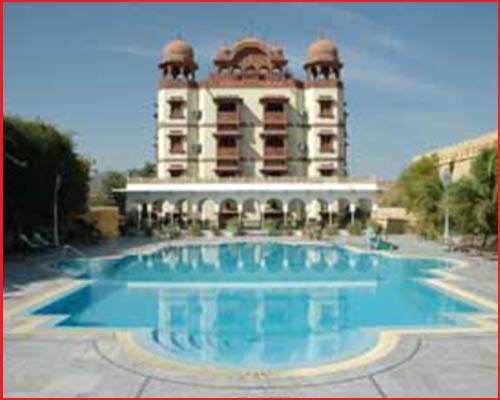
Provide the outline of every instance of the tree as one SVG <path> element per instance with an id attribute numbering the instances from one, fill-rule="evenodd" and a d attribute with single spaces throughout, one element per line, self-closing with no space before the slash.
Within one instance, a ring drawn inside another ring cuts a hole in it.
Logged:
<path id="1" fill-rule="evenodd" d="M 116 171 L 110 171 L 105 173 L 102 179 L 101 186 L 101 190 L 103 195 L 107 198 L 111 197 L 114 189 L 119 189 L 125 187 L 127 182 L 125 175 L 120 172 Z"/>
<path id="2" fill-rule="evenodd" d="M 425 236 L 433 239 L 438 238 L 443 219 L 443 209 L 442 204 L 444 189 L 439 175 L 438 160 L 437 156 L 427 156 L 419 159 L 411 164 L 402 172 L 397 183 L 397 193 L 399 194 L 401 203 L 407 210 L 415 215 L 417 219 L 417 231 Z"/>
<path id="3" fill-rule="evenodd" d="M 471 165 L 470 175 L 465 176 L 450 186 L 450 214 L 453 227 L 459 232 L 465 234 L 480 234 L 483 238 L 483 246 L 486 245 L 488 238 L 492 235 L 496 235 L 498 231 L 498 161 L 497 144 L 489 148 L 481 151 Z"/>
<path id="4" fill-rule="evenodd" d="M 12 238 L 16 237 L 20 232 L 31 231 L 51 226 L 53 219 L 53 209 L 56 180 L 60 177 L 60 187 L 58 194 L 59 219 L 63 228 L 67 226 L 70 216 L 86 211 L 90 162 L 74 152 L 74 146 L 68 134 L 61 132 L 53 125 L 40 121 L 30 121 L 15 117 L 5 117 L 4 122 L 4 154 L 8 154 L 4 168 L 4 233 Z"/>
<path id="5" fill-rule="evenodd" d="M 105 171 L 94 176 L 91 182 L 91 192 L 89 202 L 89 206 L 97 206 L 110 205 L 115 203 L 116 199 L 112 192 L 116 189 L 126 188 L 127 179 L 125 175 L 118 171 Z"/>
<path id="6" fill-rule="evenodd" d="M 156 164 L 150 162 L 146 162 L 143 167 L 129 170 L 129 175 L 132 177 L 156 177 L 157 173 Z"/>

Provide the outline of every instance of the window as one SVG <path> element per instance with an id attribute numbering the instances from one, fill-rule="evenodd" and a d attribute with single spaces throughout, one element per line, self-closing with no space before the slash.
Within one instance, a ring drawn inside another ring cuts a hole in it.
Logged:
<path id="1" fill-rule="evenodd" d="M 236 139 L 232 137 L 221 137 L 218 142 L 218 146 L 222 148 L 233 148 L 237 147 Z"/>
<path id="2" fill-rule="evenodd" d="M 236 112 L 237 109 L 236 104 L 235 102 L 226 102 L 219 104 L 218 111 L 223 112 Z"/>
<path id="3" fill-rule="evenodd" d="M 171 101 L 170 104 L 170 118 L 183 118 L 183 102 L 181 101 Z"/>
<path id="4" fill-rule="evenodd" d="M 320 170 L 320 175 L 323 177 L 330 177 L 334 175 L 334 170 L 332 169 L 324 169 Z"/>
<path id="5" fill-rule="evenodd" d="M 270 137 L 265 140 L 265 147 L 269 147 L 280 148 L 284 147 L 284 142 L 283 138 L 277 137 Z"/>
<path id="6" fill-rule="evenodd" d="M 333 153 L 334 149 L 333 144 L 333 135 L 324 135 L 320 136 L 320 152 L 323 153 Z"/>
<path id="7" fill-rule="evenodd" d="M 284 104 L 282 103 L 267 103 L 265 106 L 265 111 L 268 112 L 283 112 L 284 110 Z"/>
<path id="8" fill-rule="evenodd" d="M 183 175 L 184 173 L 184 171 L 179 169 L 180 170 L 176 169 L 172 169 L 174 170 L 170 170 L 170 173 L 171 177 L 179 177 Z"/>
<path id="9" fill-rule="evenodd" d="M 169 170 L 171 177 L 179 177 L 184 175 L 185 173 L 185 168 L 183 165 L 179 164 L 172 164 L 171 166 L 170 164 Z"/>
<path id="10" fill-rule="evenodd" d="M 319 101 L 320 109 L 320 117 L 325 118 L 333 118 L 333 101 L 331 100 L 321 100 Z"/>
<path id="11" fill-rule="evenodd" d="M 170 152 L 173 153 L 184 153 L 184 138 L 181 136 L 173 136 L 171 137 L 170 138 Z"/>

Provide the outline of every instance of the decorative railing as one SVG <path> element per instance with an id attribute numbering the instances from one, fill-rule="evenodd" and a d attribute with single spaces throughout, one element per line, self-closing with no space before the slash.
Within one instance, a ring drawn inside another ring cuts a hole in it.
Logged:
<path id="1" fill-rule="evenodd" d="M 240 157 L 240 153 L 239 148 L 224 147 L 221 147 L 217 148 L 217 158 L 238 158 Z"/>
<path id="2" fill-rule="evenodd" d="M 220 124 L 231 124 L 235 125 L 239 124 L 239 116 L 238 112 L 234 111 L 218 111 L 217 116 L 217 123 Z"/>
<path id="3" fill-rule="evenodd" d="M 217 167 L 238 167 L 239 165 L 239 164 L 238 160 L 217 160 Z"/>
<path id="4" fill-rule="evenodd" d="M 348 176 L 316 177 L 287 176 L 273 177 L 247 177 L 243 176 L 229 177 L 219 177 L 203 178 L 182 176 L 180 177 L 172 178 L 168 177 L 164 178 L 153 178 L 131 177 L 128 178 L 128 183 L 135 184 L 150 184 L 173 183 L 219 183 L 223 182 L 230 183 L 376 183 L 377 181 L 375 177 L 352 177 Z"/>
<path id="5" fill-rule="evenodd" d="M 287 116 L 286 112 L 282 112 L 282 111 L 278 112 L 272 111 L 268 111 L 264 112 L 264 124 L 267 125 L 283 125 L 287 124 Z"/>
<path id="6" fill-rule="evenodd" d="M 264 148 L 264 158 L 277 157 L 287 158 L 287 149 L 285 148 L 279 148 L 268 147 Z"/>

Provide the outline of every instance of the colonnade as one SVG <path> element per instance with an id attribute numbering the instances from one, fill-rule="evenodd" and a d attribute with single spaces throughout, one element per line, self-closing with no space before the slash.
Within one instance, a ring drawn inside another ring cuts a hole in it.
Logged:
<path id="1" fill-rule="evenodd" d="M 197 200 L 184 198 L 176 199 L 157 199 L 146 201 L 138 201 L 128 205 L 127 209 L 130 219 L 139 227 L 150 227 L 163 224 L 177 224 L 182 227 L 193 221 L 200 223 L 203 227 L 212 226 L 223 229 L 229 221 L 248 229 L 263 229 L 269 220 L 278 225 L 284 225 L 293 228 L 300 228 L 311 223 L 321 225 L 336 224 L 340 226 L 349 224 L 357 220 L 364 220 L 368 219 L 377 206 L 371 199 L 367 198 L 352 199 L 344 198 L 328 201 L 323 198 L 315 198 L 304 200 L 299 198 L 283 199 L 278 197 L 266 198 L 244 198 L 228 197 L 219 201 L 211 198 L 204 198 Z"/>

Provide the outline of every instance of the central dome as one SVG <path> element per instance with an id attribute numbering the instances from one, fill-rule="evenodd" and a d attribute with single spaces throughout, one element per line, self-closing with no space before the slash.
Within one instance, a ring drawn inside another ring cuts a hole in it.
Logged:
<path id="1" fill-rule="evenodd" d="M 265 52 L 267 51 L 267 47 L 265 43 L 265 42 L 258 38 L 253 36 L 249 36 L 240 39 L 236 41 L 233 47 L 235 53 L 245 48 L 251 47 L 258 48 Z"/>

